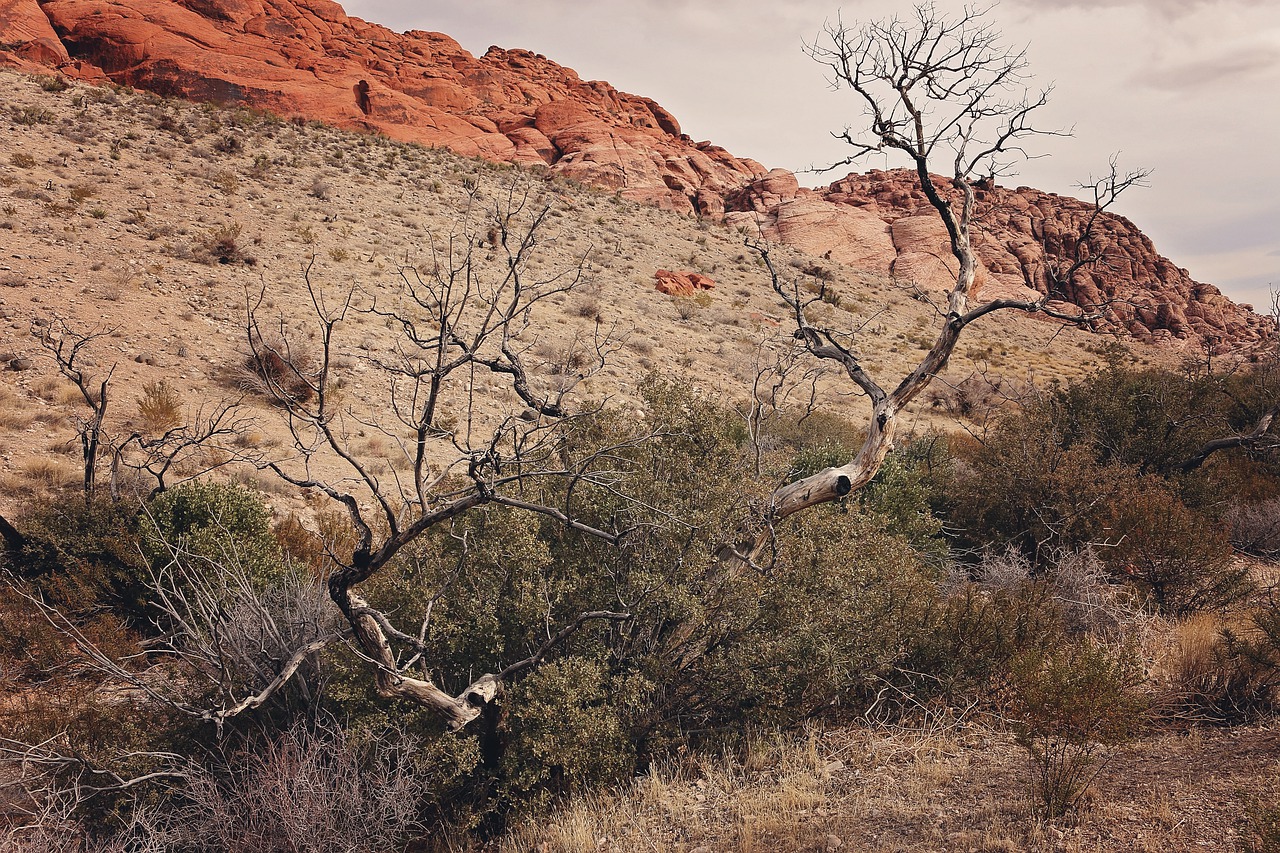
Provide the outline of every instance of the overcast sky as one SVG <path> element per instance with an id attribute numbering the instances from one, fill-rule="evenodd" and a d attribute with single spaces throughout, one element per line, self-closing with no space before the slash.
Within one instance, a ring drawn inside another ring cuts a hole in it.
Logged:
<path id="1" fill-rule="evenodd" d="M 1234 298 L 1264 309 L 1270 284 L 1280 287 L 1280 0 L 1005 0 L 990 12 L 1010 44 L 1027 45 L 1035 82 L 1055 86 L 1040 125 L 1075 129 L 1073 138 L 1038 142 L 1038 151 L 1052 155 L 1021 165 L 1018 177 L 1003 181 L 1072 195 L 1073 184 L 1105 168 L 1108 156 L 1119 151 L 1122 167 L 1152 168 L 1151 188 L 1131 191 L 1118 207 L 1155 241 L 1157 249 L 1200 280 L 1216 284 Z M 624 91 L 651 97 L 675 114 L 687 134 L 771 166 L 799 170 L 836 161 L 847 153 L 829 135 L 859 117 L 859 109 L 847 92 L 830 92 L 820 66 L 803 53 L 827 20 L 841 14 L 846 25 L 910 9 L 902 0 L 863 0 L 840 7 L 837 0 L 396 0 L 346 0 L 347 13 L 399 30 L 421 29 L 447 33 L 478 56 L 491 45 L 534 50 L 590 79 L 605 80 Z M 800 177 L 807 185 L 827 184 L 848 170 Z M 960 2 L 937 0 L 938 9 L 959 11 Z M 902 163 L 867 161 L 863 169 Z"/>

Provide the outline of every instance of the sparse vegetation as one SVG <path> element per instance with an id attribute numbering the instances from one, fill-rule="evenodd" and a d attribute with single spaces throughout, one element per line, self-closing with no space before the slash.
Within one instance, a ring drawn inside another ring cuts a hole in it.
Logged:
<path id="1" fill-rule="evenodd" d="M 961 381 L 910 412 L 922 427 L 859 494 L 776 525 L 750 567 L 727 576 L 715 550 L 757 522 L 771 488 L 845 462 L 866 434 L 854 399 L 809 411 L 804 381 L 769 430 L 747 430 L 739 379 L 746 352 L 785 353 L 791 330 L 735 236 L 558 182 L 550 220 L 566 232 L 610 230 L 610 249 L 587 260 L 593 287 L 517 315 L 503 341 L 554 394 L 578 382 L 581 406 L 562 433 L 480 364 L 442 393 L 421 440 L 455 451 L 415 472 L 405 407 L 379 404 L 387 385 L 423 377 L 425 342 L 487 303 L 479 290 L 456 299 L 456 317 L 428 298 L 408 313 L 388 293 L 481 279 L 504 264 L 500 224 L 465 234 L 475 277 L 459 274 L 445 250 L 460 206 L 486 211 L 512 175 L 441 152 L 345 136 L 323 127 L 79 87 L 74 94 L 99 131 L 82 142 L 114 178 L 13 151 L 5 211 L 26 230 L 55 195 L 98 207 L 37 225 L 28 238 L 56 260 L 0 272 L 0 321 L 13 323 L 0 368 L 0 519 L 14 522 L 0 552 L 10 571 L 0 610 L 0 736 L 49 746 L 32 789 L 75 794 L 76 767 L 186 781 L 105 794 L 42 822 L 48 845 L 83 833 L 105 850 L 171 843 L 191 849 L 346 844 L 504 850 L 697 849 L 1104 849 L 1151 756 L 1196 768 L 1233 738 L 1266 744 L 1280 684 L 1280 626 L 1258 563 L 1238 563 L 1229 547 L 1274 559 L 1273 505 L 1280 497 L 1272 448 L 1240 445 L 1180 469 L 1213 436 L 1246 431 L 1266 405 L 1264 374 L 1234 363 L 1229 371 L 1086 370 L 1080 335 L 1062 332 L 1036 373 L 1073 369 L 1080 381 L 1023 386 L 1023 359 L 1057 330 L 1013 324 L 952 358 Z M 336 512 L 292 483 L 252 469 L 307 455 L 282 424 L 314 411 L 323 386 L 326 425 L 364 466 L 345 481 L 317 454 L 291 473 L 354 497 L 377 537 L 404 521 L 395 507 L 425 481 L 439 508 L 480 473 L 575 465 L 576 478 L 528 484 L 514 499 L 561 509 L 582 525 L 625 532 L 619 548 L 516 505 L 492 505 L 434 529 L 360 587 L 366 612 L 382 616 L 404 674 L 462 694 L 478 675 L 528 658 L 580 613 L 627 610 L 627 618 L 587 621 L 511 681 L 502 703 L 455 736 L 426 712 L 379 697 L 366 661 L 335 634 L 340 616 L 317 581 L 354 556 L 362 534 L 340 500 Z M 176 429 L 221 395 L 244 391 L 256 418 L 194 447 L 165 470 L 198 483 L 178 488 L 128 464 L 89 502 L 75 456 L 88 405 L 22 330 L 55 291 L 85 329 L 107 316 L 128 318 L 84 364 L 87 376 L 113 375 L 99 467 L 106 473 L 120 437 Z M 1206 812 L 1244 826 L 1242 786 L 1256 790 L 1262 759 L 1233 757 L 1220 780 L 1158 775 L 1181 794 L 1138 804 L 1156 849 L 1194 849 Z M 905 298 L 859 331 L 873 364 L 891 374 L 915 363 L 933 312 Z M 774 248 L 824 315 L 893 290 L 841 265 Z M 692 299 L 687 323 L 675 323 L 647 273 L 689 258 L 718 269 L 714 312 Z M 350 293 L 336 348 L 298 322 L 313 298 L 332 316 Z M 529 271 L 551 277 L 581 258 L 570 241 L 547 241 Z M 57 121 L 72 104 L 28 80 L 11 97 L 30 97 Z M 302 647 L 295 677 L 242 715 L 228 710 L 263 691 Z M 1269 796 L 1259 789 L 1246 843 L 1267 844 Z M 244 153 L 231 193 L 213 199 L 219 171 Z M 257 297 L 258 336 L 245 336 L 244 288 Z M 39 832 L 0 832 L 1 843 L 38 850 Z M 53 128 L 34 121 L 21 144 L 49 145 Z M 327 252 L 309 291 L 294 270 Z M 171 161 L 147 174 L 143 152 L 167 147 Z M 971 436 L 924 434 L 965 416 Z M 341 221 L 318 214 L 314 201 L 341 197 Z M 166 207 L 195 186 L 207 186 L 180 214 Z M 483 442 L 504 421 L 513 440 Z M 729 338 L 703 329 L 734 324 Z"/>

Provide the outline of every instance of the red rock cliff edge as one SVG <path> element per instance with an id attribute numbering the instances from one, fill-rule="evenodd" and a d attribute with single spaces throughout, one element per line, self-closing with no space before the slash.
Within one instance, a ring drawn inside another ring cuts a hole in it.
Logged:
<path id="1" fill-rule="evenodd" d="M 400 34 L 345 14 L 340 5 L 323 0 L 0 0 L 0 63 L 34 71 L 55 68 L 72 77 L 113 82 L 189 100 L 247 104 L 286 115 L 295 115 L 496 160 L 553 167 L 558 174 L 667 208 L 719 216 L 724 193 L 765 172 L 759 164 L 683 135 L 674 116 L 650 99 L 620 92 L 605 82 L 581 80 L 576 73 L 529 51 L 492 48 L 481 58 L 474 57 L 446 35 L 420 31 Z"/>

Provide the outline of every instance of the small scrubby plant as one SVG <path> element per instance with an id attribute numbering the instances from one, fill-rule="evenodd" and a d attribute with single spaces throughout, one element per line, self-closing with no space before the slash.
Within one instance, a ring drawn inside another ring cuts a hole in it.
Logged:
<path id="1" fill-rule="evenodd" d="M 1134 689 L 1139 679 L 1139 667 L 1131 655 L 1089 640 L 1049 651 L 1024 654 L 1014 661 L 1011 670 L 1017 740 L 1030 756 L 1034 769 L 1032 794 L 1039 813 L 1050 819 L 1062 816 L 1077 805 L 1107 759 L 1107 750 L 1134 737 L 1142 717 L 1145 704 Z"/>

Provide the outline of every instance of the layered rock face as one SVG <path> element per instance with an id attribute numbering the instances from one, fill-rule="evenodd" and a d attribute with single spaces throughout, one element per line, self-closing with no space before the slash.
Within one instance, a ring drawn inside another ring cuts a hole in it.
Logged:
<path id="1" fill-rule="evenodd" d="M 415 31 L 402 34 L 347 16 L 337 3 L 319 0 L 0 0 L 0 62 L 31 70 L 52 67 L 79 79 L 111 81 L 170 96 L 229 104 L 242 103 L 288 115 L 296 115 L 495 160 L 550 167 L 559 174 L 670 209 L 719 216 L 724 193 L 765 172 L 759 164 L 683 135 L 675 118 L 651 99 L 621 93 L 602 81 L 583 81 L 572 71 L 529 51 L 492 49 L 477 59 L 444 34 Z"/>
<path id="2" fill-rule="evenodd" d="M 663 208 L 728 220 L 816 255 L 887 274 L 927 289 L 949 287 L 953 267 L 944 230 L 908 171 L 854 174 L 820 190 L 801 189 L 793 174 L 732 156 L 722 148 L 684 136 L 675 118 L 652 100 L 619 92 L 604 82 L 582 80 L 572 71 L 529 51 L 492 48 L 477 59 L 444 34 L 416 31 L 400 34 L 346 15 L 339 5 L 323 0 L 0 0 L 0 63 L 36 72 L 51 69 L 85 80 L 125 84 L 165 95 L 228 104 L 243 104 L 501 161 L 532 165 Z M 1266 338 L 1268 323 L 1157 254 L 1149 240 L 1124 218 L 1104 215 L 1095 228 L 1106 260 L 1059 282 L 1052 272 L 1070 263 L 1073 237 L 1092 210 L 1082 202 L 1033 190 L 991 187 L 980 193 L 979 294 L 1058 299 L 1090 308 L 1106 303 L 1111 313 L 1106 327 L 1144 339 L 1214 340 L 1224 346 L 1244 346 Z"/>
<path id="3" fill-rule="evenodd" d="M 1070 303 L 1107 316 L 1095 326 L 1146 342 L 1174 339 L 1197 343 L 1209 341 L 1220 347 L 1239 347 L 1264 341 L 1274 334 L 1274 324 L 1224 296 L 1215 286 L 1194 281 L 1187 272 L 1157 253 L 1150 239 L 1123 217 L 1104 213 L 1094 224 L 1092 246 L 1098 260 L 1067 277 L 1054 274 L 1070 267 L 1076 256 L 1076 242 L 1094 211 L 1089 203 L 1025 187 L 1014 189 L 992 186 L 978 189 L 974 243 L 979 262 L 976 296 L 982 300 L 1003 297 L 1037 300 L 1045 297 L 1059 309 Z M 800 188 L 791 173 L 776 169 L 728 196 L 725 220 L 833 260 L 882 271 L 929 291 L 946 291 L 954 284 L 957 265 L 950 252 L 946 230 L 909 169 L 852 174 L 816 191 Z M 936 187 L 945 198 L 952 190 L 944 179 L 934 177 Z"/>

